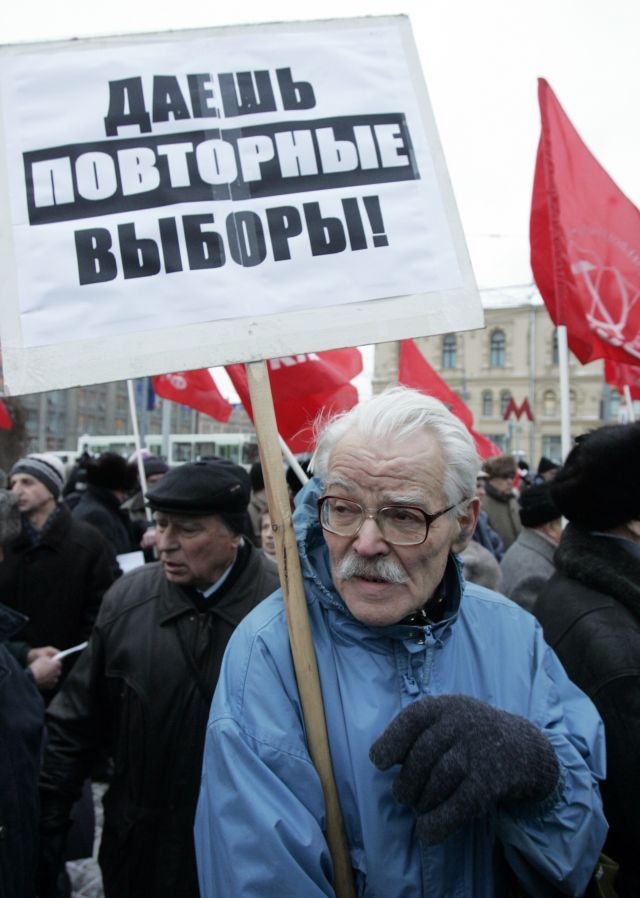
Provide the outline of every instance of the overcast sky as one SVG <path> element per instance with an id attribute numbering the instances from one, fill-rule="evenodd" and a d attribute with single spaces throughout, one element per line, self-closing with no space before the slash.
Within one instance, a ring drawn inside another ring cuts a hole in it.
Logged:
<path id="1" fill-rule="evenodd" d="M 528 218 L 535 154 L 539 132 L 536 77 L 546 77 L 586 144 L 622 189 L 636 204 L 640 204 L 640 54 L 638 50 L 640 7 L 638 0 L 480 0 L 407 0 L 403 2 L 369 0 L 330 0 L 317 4 L 272 0 L 268 4 L 251 1 L 224 4 L 190 0 L 161 4 L 147 0 L 108 0 L 100 4 L 83 0 L 31 0 L 18 4 L 3 3 L 0 13 L 0 40 L 7 42 L 62 39 L 99 34 L 126 33 L 253 22 L 406 13 L 410 18 L 477 280 L 481 289 L 532 282 L 528 259 Z"/>

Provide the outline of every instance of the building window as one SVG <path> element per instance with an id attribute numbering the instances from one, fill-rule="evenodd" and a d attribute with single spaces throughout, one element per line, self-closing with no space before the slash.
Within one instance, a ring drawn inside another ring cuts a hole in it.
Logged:
<path id="1" fill-rule="evenodd" d="M 542 440 L 542 455 L 552 459 L 561 459 L 562 457 L 561 436 L 553 436 L 545 435 Z"/>
<path id="2" fill-rule="evenodd" d="M 574 417 L 577 413 L 577 395 L 574 390 L 570 390 L 569 397 L 569 412 L 571 417 Z"/>
<path id="3" fill-rule="evenodd" d="M 511 399 L 511 394 L 509 390 L 502 390 L 500 394 L 500 414 L 504 417 L 508 406 Z"/>
<path id="4" fill-rule="evenodd" d="M 504 454 L 507 450 L 506 435 L 503 433 L 499 434 L 489 434 L 487 439 L 491 440 Z"/>
<path id="5" fill-rule="evenodd" d="M 557 413 L 556 393 L 552 390 L 546 390 L 543 395 L 543 415 L 546 417 L 556 417 Z"/>
<path id="6" fill-rule="evenodd" d="M 506 338 L 503 330 L 496 330 L 491 334 L 490 341 L 490 367 L 495 368 L 504 368 L 506 365 Z"/>
<path id="7" fill-rule="evenodd" d="M 447 369 L 452 369 L 456 368 L 457 362 L 457 337 L 453 334 L 448 334 L 443 337 L 442 344 L 442 368 Z"/>
<path id="8" fill-rule="evenodd" d="M 616 390 L 611 390 L 609 400 L 609 421 L 619 422 L 620 418 L 620 393 Z"/>
<path id="9" fill-rule="evenodd" d="M 493 417 L 493 396 L 492 391 L 488 390 L 484 390 L 482 394 L 482 417 Z"/>
<path id="10" fill-rule="evenodd" d="M 553 330 L 552 345 L 552 365 L 558 366 L 559 362 L 559 358 L 558 337 L 557 329 Z"/>

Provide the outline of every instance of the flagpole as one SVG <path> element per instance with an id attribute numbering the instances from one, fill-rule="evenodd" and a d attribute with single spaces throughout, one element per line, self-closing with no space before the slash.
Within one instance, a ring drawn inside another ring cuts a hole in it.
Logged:
<path id="1" fill-rule="evenodd" d="M 635 423 L 635 414 L 631 395 L 630 386 L 627 384 L 623 385 L 623 389 L 627 407 L 628 415 L 628 419 L 630 423 Z"/>
<path id="2" fill-rule="evenodd" d="M 283 594 L 293 660 L 302 709 L 309 752 L 322 784 L 325 803 L 326 837 L 334 868 L 334 889 L 336 898 L 355 898 L 353 874 L 345 839 L 340 806 L 332 766 L 318 668 L 312 639 L 288 492 L 285 479 L 274 408 L 266 362 L 260 361 L 245 364 L 255 427 L 259 446 L 271 520 L 276 542 L 278 566 Z"/>
<path id="3" fill-rule="evenodd" d="M 293 469 L 301 484 L 303 487 L 308 481 L 308 477 L 293 454 L 285 441 L 278 432 L 278 439 L 282 452 L 291 468 Z"/>
<path id="4" fill-rule="evenodd" d="M 564 461 L 570 452 L 571 446 L 570 405 L 568 340 L 566 324 L 557 326 L 560 383 L 561 413 L 561 446 L 562 458 Z"/>
<path id="5" fill-rule="evenodd" d="M 147 485 L 142 454 L 140 435 L 138 424 L 137 412 L 134 393 L 134 387 L 132 379 L 127 379 L 127 385 L 129 404 L 132 423 L 139 479 L 143 496 L 143 500 L 146 496 L 147 490 Z M 145 505 L 145 516 L 148 521 L 152 520 L 151 513 L 151 509 Z"/>

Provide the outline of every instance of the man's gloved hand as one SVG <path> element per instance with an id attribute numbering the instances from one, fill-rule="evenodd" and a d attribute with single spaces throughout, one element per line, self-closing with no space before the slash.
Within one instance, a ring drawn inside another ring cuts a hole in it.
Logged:
<path id="1" fill-rule="evenodd" d="M 559 778 L 559 766 L 554 749 L 544 734 L 525 718 L 494 708 L 479 700 L 461 694 L 422 698 L 403 710 L 391 723 L 371 747 L 369 754 L 375 766 L 384 771 L 398 762 L 403 766 L 393 785 L 393 793 L 397 800 L 412 807 L 418 815 L 417 834 L 427 845 L 442 842 L 461 827 L 499 802 L 541 801 L 553 791 Z"/>

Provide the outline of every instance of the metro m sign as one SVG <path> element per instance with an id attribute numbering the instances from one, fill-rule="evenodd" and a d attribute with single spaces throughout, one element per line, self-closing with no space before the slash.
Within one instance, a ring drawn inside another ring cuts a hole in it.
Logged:
<path id="1" fill-rule="evenodd" d="M 513 413 L 518 420 L 524 414 L 529 421 L 533 421 L 534 417 L 530 407 L 528 399 L 524 398 L 519 407 L 512 396 L 503 414 L 503 418 L 506 422 Z"/>

